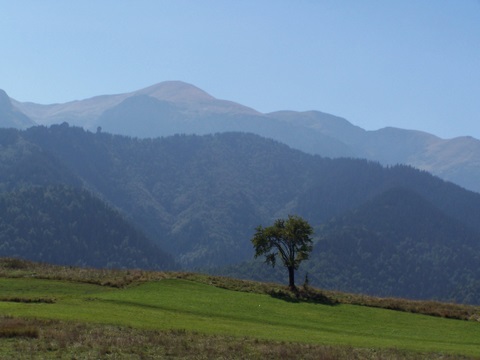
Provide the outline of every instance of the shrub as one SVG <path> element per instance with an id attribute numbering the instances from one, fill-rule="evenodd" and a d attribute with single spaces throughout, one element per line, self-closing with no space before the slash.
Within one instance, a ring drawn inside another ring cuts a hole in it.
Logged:
<path id="1" fill-rule="evenodd" d="M 39 337 L 39 332 L 38 328 L 32 325 L 28 324 L 25 320 L 8 317 L 3 317 L 5 318 L 0 318 L 0 338 L 12 338 L 16 337 L 37 338 Z"/>

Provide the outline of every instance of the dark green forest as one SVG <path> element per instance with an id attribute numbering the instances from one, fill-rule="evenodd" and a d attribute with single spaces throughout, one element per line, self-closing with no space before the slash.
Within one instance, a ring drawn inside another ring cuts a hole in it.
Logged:
<path id="1" fill-rule="evenodd" d="M 380 295 L 387 293 L 394 296 L 429 299 L 439 298 L 454 301 L 478 302 L 480 294 L 480 260 L 478 232 L 473 231 L 470 227 L 446 215 L 413 191 L 402 188 L 393 188 L 378 196 L 368 203 L 329 222 L 323 226 L 318 244 L 311 257 L 316 260 L 309 263 L 305 270 L 310 272 L 317 282 L 327 287 L 335 287 L 357 291 L 366 291 L 371 294 Z"/>
<path id="2" fill-rule="evenodd" d="M 48 127 L 33 127 L 25 131 L 0 129 L 0 190 L 9 196 L 34 186 L 65 185 L 86 190 L 109 208 L 113 208 L 149 241 L 164 252 L 171 254 L 183 269 L 216 271 L 240 276 L 268 278 L 277 273 L 257 263 L 233 267 L 254 258 L 250 240 L 256 227 L 292 213 L 302 216 L 315 228 L 315 244 L 311 259 L 301 266 L 302 271 L 308 271 L 311 284 L 331 289 L 364 292 L 382 296 L 400 296 L 416 298 L 432 298 L 480 303 L 480 285 L 477 280 L 480 249 L 480 195 L 408 166 L 383 167 L 377 163 L 355 159 L 332 159 L 306 154 L 274 141 L 250 134 L 240 133 L 225 133 L 205 136 L 183 135 L 151 139 L 139 139 L 113 135 L 99 131 L 94 133 L 65 124 Z M 173 262 L 157 262 L 149 257 L 139 261 L 131 251 L 133 240 L 126 248 L 132 257 L 110 265 L 112 258 L 101 266 L 128 266 L 133 262 L 154 268 L 170 269 Z M 123 234 L 117 232 L 111 239 L 121 244 Z"/>
<path id="3" fill-rule="evenodd" d="M 322 288 L 353 292 L 365 293 L 377 296 L 386 296 L 419 299 L 432 299 L 455 302 L 478 303 L 480 296 L 480 267 L 479 236 L 477 231 L 444 213 L 413 191 L 405 188 L 391 188 L 361 206 L 334 218 L 320 226 L 317 230 L 318 236 L 309 260 L 304 263 L 298 277 L 301 284 L 307 274 L 310 282 Z M 226 267 L 216 270 L 223 275 L 259 280 L 286 281 L 286 273 L 284 269 L 271 270 L 264 264 L 253 261 Z"/>
<path id="4" fill-rule="evenodd" d="M 174 266 L 173 258 L 161 251 L 129 223 L 115 210 L 85 190 L 58 185 L 43 187 L 36 186 L 5 193 L 0 196 L 0 256 L 18 257 L 55 264 L 96 267 L 160 269 Z"/>

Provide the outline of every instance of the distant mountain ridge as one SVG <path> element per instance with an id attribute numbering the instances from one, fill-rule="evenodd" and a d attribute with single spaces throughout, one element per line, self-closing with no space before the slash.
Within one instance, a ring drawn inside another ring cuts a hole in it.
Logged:
<path id="1" fill-rule="evenodd" d="M 98 125 L 97 120 L 104 112 L 117 106 L 127 99 L 133 97 L 140 95 L 144 95 L 158 100 L 181 105 L 184 110 L 189 109 L 195 110 L 199 105 L 205 110 L 223 113 L 237 112 L 244 113 L 256 113 L 256 111 L 235 103 L 223 100 L 218 100 L 195 86 L 178 81 L 167 81 L 142 89 L 128 93 L 111 95 L 102 95 L 82 100 L 73 101 L 61 104 L 42 105 L 31 103 L 23 103 L 13 100 L 11 101 L 17 109 L 26 114 L 39 125 L 49 125 L 67 122 L 72 125 L 81 126 L 91 130 L 95 129 Z"/>
<path id="2" fill-rule="evenodd" d="M 129 93 L 97 96 L 88 99 L 60 104 L 44 105 L 18 102 L 10 98 L 9 104 L 4 100 L 0 102 L 0 126 L 7 127 L 25 128 L 34 124 L 49 125 L 65 122 L 94 131 L 98 128 L 111 133 L 137 137 L 153 137 L 174 135 L 179 133 L 192 134 L 207 134 L 230 131 L 250 132 L 282 142 L 294 148 L 313 154 L 331 157 L 347 157 L 364 158 L 379 162 L 385 165 L 406 164 L 422 169 L 474 191 L 480 191 L 480 141 L 471 137 L 460 137 L 452 139 L 442 139 L 424 132 L 392 128 L 386 128 L 374 131 L 366 131 L 342 118 L 317 111 L 298 112 L 292 111 L 280 111 L 267 114 L 262 114 L 251 108 L 229 101 L 217 99 L 195 86 L 179 81 L 168 81 Z"/>
<path id="3" fill-rule="evenodd" d="M 0 127 L 6 128 L 10 128 L 25 129 L 36 124 L 30 118 L 13 106 L 12 101 L 4 91 L 0 89 Z"/>

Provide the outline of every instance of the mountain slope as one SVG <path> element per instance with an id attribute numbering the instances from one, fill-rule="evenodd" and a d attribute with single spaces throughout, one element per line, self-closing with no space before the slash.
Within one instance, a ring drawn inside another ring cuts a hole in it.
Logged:
<path id="1" fill-rule="evenodd" d="M 24 129 L 35 125 L 35 123 L 23 113 L 19 111 L 13 106 L 11 101 L 7 94 L 2 90 L 0 88 L 0 128 L 11 128 Z"/>
<path id="2" fill-rule="evenodd" d="M 112 133 L 140 137 L 170 136 L 177 133 L 202 134 L 230 131 L 250 132 L 277 140 L 308 153 L 331 157 L 353 157 L 379 161 L 384 165 L 407 164 L 432 173 L 469 189 L 480 192 L 480 184 L 476 180 L 480 175 L 480 140 L 466 137 L 445 140 L 423 132 L 390 128 L 373 131 L 366 131 L 339 117 L 315 111 L 300 112 L 284 111 L 262 114 L 248 107 L 229 101 L 217 99 L 193 85 L 177 81 L 168 81 L 128 93 L 98 96 L 88 99 L 60 104 L 42 105 L 11 100 L 16 116 L 27 116 L 42 125 L 59 124 L 65 122 L 92 130 L 99 128 Z M 31 123 L 26 123 L 17 127 L 24 128 Z M 2 126 L 12 126 L 10 120 Z"/>
<path id="3" fill-rule="evenodd" d="M 228 101 L 216 99 L 200 89 L 192 85 L 178 81 L 168 81 L 135 91 L 121 94 L 96 96 L 88 99 L 69 102 L 62 104 L 43 105 L 31 103 L 24 103 L 13 100 L 14 107 L 42 125 L 59 124 L 65 122 L 92 130 L 100 126 L 99 119 L 104 112 L 115 107 L 130 98 L 138 96 L 146 96 L 160 101 L 174 104 L 189 117 L 193 116 L 201 110 L 203 112 L 223 114 L 227 113 L 258 114 L 253 109 Z M 145 125 L 138 121 L 143 119 L 136 119 L 136 127 L 142 127 L 146 130 Z M 152 136 L 160 136 L 153 132 Z"/>
<path id="4" fill-rule="evenodd" d="M 260 138 L 243 134 L 225 134 L 221 136 L 181 136 L 152 140 L 138 140 L 101 133 L 95 134 L 85 132 L 81 129 L 62 126 L 54 126 L 50 128 L 31 128 L 24 135 L 29 141 L 55 155 L 93 190 L 126 213 L 166 250 L 175 253 L 184 265 L 195 266 L 231 262 L 251 255 L 250 245 L 238 239 L 246 239 L 258 220 L 269 217 L 283 208 L 298 190 L 294 180 L 305 176 L 282 164 L 281 157 L 293 157 L 289 148 Z M 306 160 L 301 152 L 294 151 L 293 156 L 300 166 Z M 286 193 L 280 195 L 277 190 L 283 187 Z"/>
<path id="5" fill-rule="evenodd" d="M 75 187 L 80 187 L 82 184 L 81 180 L 72 173 L 55 155 L 44 150 L 40 147 L 25 139 L 19 131 L 12 129 L 0 129 L 0 192 L 6 191 L 10 191 L 17 188 L 27 187 L 33 185 L 40 186 L 64 184 Z"/>
<path id="6" fill-rule="evenodd" d="M 94 133 L 64 124 L 49 127 L 35 127 L 24 131 L 0 130 L 1 138 L 9 139 L 16 133 L 16 143 L 22 143 L 29 148 L 54 158 L 70 174 L 91 191 L 118 209 L 161 248 L 173 254 L 178 262 L 187 269 L 203 268 L 228 265 L 252 259 L 253 251 L 250 239 L 256 226 L 271 224 L 274 219 L 296 213 L 305 218 L 319 231 L 324 223 L 373 202 L 372 208 L 381 212 L 382 203 L 376 200 L 400 187 L 418 196 L 404 196 L 408 203 L 397 213 L 429 204 L 431 218 L 421 230 L 431 243 L 439 242 L 433 249 L 432 257 L 445 258 L 447 249 L 454 255 L 456 247 L 470 247 L 472 256 L 478 256 L 479 250 L 467 240 L 456 224 L 460 224 L 472 234 L 480 234 L 480 195 L 408 166 L 383 167 L 378 163 L 352 159 L 329 159 L 303 153 L 276 142 L 251 134 L 233 133 L 199 136 L 177 136 L 153 139 L 136 139 L 99 132 Z M 423 218 L 412 218 L 407 221 L 401 217 L 391 216 L 396 227 L 415 226 L 420 229 Z M 319 260 L 311 263 L 315 271 L 309 275 L 318 281 L 331 274 L 321 266 L 314 267 Z M 474 286 L 475 278 L 460 277 L 452 273 L 451 277 L 465 288 Z M 397 274 L 396 263 L 391 263 L 391 268 L 386 267 L 387 277 L 395 280 Z M 442 282 L 430 273 L 431 287 L 436 289 Z M 449 239 L 437 236 L 437 231 L 445 223 L 447 227 L 441 231 L 450 235 Z M 473 274 L 479 262 L 467 263 L 466 264 Z M 9 146 L 6 152 L 11 158 L 18 147 Z M 380 290 L 383 284 L 371 282 L 364 286 L 367 292 L 375 283 Z M 361 233 L 363 241 L 368 242 L 371 232 Z M 9 166 L 16 165 L 13 161 L 5 164 L 4 171 L 9 174 Z M 421 256 L 409 252 L 413 262 Z M 413 269 L 404 267 L 401 271 L 410 274 Z M 333 229 L 341 234 L 341 227 Z M 382 217 L 378 217 L 379 224 L 384 221 Z"/>
<path id="7" fill-rule="evenodd" d="M 98 118 L 97 123 L 101 129 L 108 132 L 145 138 L 150 137 L 154 134 L 159 136 L 185 132 L 193 132 L 192 123 L 187 121 L 183 127 L 180 123 L 185 120 L 181 113 L 181 109 L 172 103 L 146 95 L 136 95 L 126 99 L 116 106 L 107 110 Z M 139 122 L 143 125 L 138 126 Z"/>
<path id="8" fill-rule="evenodd" d="M 398 297 L 414 299 L 429 299 L 460 303 L 480 304 L 480 271 L 478 265 L 480 261 L 480 253 L 479 232 L 442 212 L 428 201 L 414 191 L 403 188 L 391 188 L 362 205 L 333 218 L 316 229 L 316 240 L 309 260 L 302 263 L 297 275 L 299 285 L 308 276 L 309 284 L 325 289 L 353 292 L 383 297 Z M 256 280 L 285 282 L 289 279 L 286 270 L 280 266 L 273 269 L 261 261 L 256 260 L 214 269 L 212 273 L 233 277 Z"/>
<path id="9" fill-rule="evenodd" d="M 104 266 L 161 268 L 174 266 L 172 258 L 150 245 L 141 232 L 132 228 L 127 222 L 98 199 L 91 199 L 91 194 L 83 194 L 79 189 L 86 184 L 70 170 L 57 156 L 26 140 L 19 131 L 12 129 L 1 129 L 0 134 L 0 194 L 3 194 L 2 204 L 0 239 L 1 256 L 17 256 L 63 264 L 82 264 L 90 266 Z M 85 228 L 77 228 L 73 216 L 82 217 L 81 212 L 89 213 L 88 222 L 95 228 L 104 227 L 101 231 L 97 231 L 95 235 L 85 233 Z M 141 246 L 136 251 L 132 250 L 136 245 L 121 243 L 125 233 Z M 61 214 L 70 212 L 70 203 L 76 204 L 76 212 L 69 217 L 66 223 Z M 103 242 L 102 235 L 106 242 L 104 247 L 97 256 L 103 259 L 94 258 L 95 246 Z M 76 250 L 78 238 L 87 244 L 82 255 Z M 149 254 L 144 261 L 144 252 L 158 255 L 157 262 L 153 262 Z M 42 191 L 49 194 L 48 200 L 38 194 Z M 47 235 L 39 237 L 38 231 L 46 231 Z M 40 214 L 45 223 L 40 223 L 36 220 Z M 119 228 L 113 229 L 114 221 Z M 98 244 L 89 243 L 96 239 Z M 39 226 L 44 230 L 34 230 Z M 118 231 L 125 232 L 120 237 Z M 11 219 L 12 213 L 17 215 Z M 112 256 L 119 256 L 116 260 Z"/>
<path id="10" fill-rule="evenodd" d="M 0 198 L 0 256 L 18 257 L 57 264 L 99 267 L 116 267 L 162 269 L 175 267 L 173 260 L 146 239 L 144 235 L 126 222 L 120 214 L 86 191 L 62 186 L 51 187 L 33 187 L 2 194 Z"/>
<path id="11" fill-rule="evenodd" d="M 327 288 L 348 289 L 383 296 L 398 296 L 421 299 L 444 299 L 456 301 L 478 302 L 480 298 L 480 282 L 472 279 L 479 279 L 480 245 L 478 238 L 479 234 L 464 224 L 446 215 L 413 191 L 400 188 L 392 188 L 357 209 L 336 218 L 324 226 L 321 231 L 321 239 L 316 245 L 310 260 L 304 270 L 317 275 L 322 268 L 322 277 L 313 276 L 315 283 Z"/>
<path id="12" fill-rule="evenodd" d="M 271 200 L 278 206 L 286 201 L 306 213 L 312 208 L 325 207 L 325 217 L 357 205 L 390 188 L 404 185 L 412 188 L 445 212 L 465 221 L 480 230 L 476 212 L 480 196 L 443 181 L 428 174 L 406 166 L 383 167 L 378 164 L 362 160 L 346 159 L 333 160 L 305 154 L 291 149 L 281 144 L 248 134 L 231 133 L 203 136 L 176 136 L 163 139 L 141 140 L 103 134 L 94 134 L 78 128 L 63 125 L 47 128 L 37 127 L 24 132 L 23 137 L 49 153 L 54 154 L 73 171 L 90 184 L 100 184 L 103 193 L 112 189 L 111 184 L 102 185 L 102 179 L 118 179 L 122 176 L 129 181 L 151 185 L 151 181 L 170 187 L 189 187 L 203 186 L 211 192 L 224 189 L 212 188 L 211 182 L 229 186 L 241 192 L 248 186 L 254 186 L 255 198 L 267 203 Z M 325 220 L 317 210 L 312 216 L 320 221 Z M 282 197 L 274 193 L 283 188 Z"/>
<path id="13" fill-rule="evenodd" d="M 334 153 L 334 157 L 345 156 L 345 155 L 357 158 L 363 158 L 379 162 L 384 165 L 406 164 L 427 171 L 446 180 L 451 181 L 468 189 L 480 192 L 480 184 L 477 180 L 480 176 L 480 141 L 471 137 L 461 137 L 450 139 L 441 139 L 433 135 L 420 131 L 391 128 L 385 128 L 374 131 L 366 131 L 350 123 L 344 119 L 316 111 L 300 112 L 284 111 L 266 114 L 270 117 L 283 123 L 295 124 L 299 127 L 306 128 L 319 136 L 326 135 L 339 142 L 347 150 L 343 153 L 339 152 Z M 310 153 L 325 155 L 321 148 L 305 148 L 294 146 Z"/>

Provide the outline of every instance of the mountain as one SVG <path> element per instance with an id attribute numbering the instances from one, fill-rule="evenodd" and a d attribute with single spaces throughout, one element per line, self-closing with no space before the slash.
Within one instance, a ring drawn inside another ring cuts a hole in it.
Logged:
<path id="1" fill-rule="evenodd" d="M 411 282 L 410 289 L 399 287 L 396 296 L 424 297 L 480 303 L 480 288 L 476 277 L 480 252 L 479 233 L 480 195 L 408 166 L 382 166 L 378 163 L 355 159 L 332 159 L 304 153 L 277 142 L 251 134 L 229 133 L 210 135 L 181 135 L 152 139 L 140 139 L 89 131 L 63 124 L 49 127 L 34 127 L 24 131 L 0 130 L 0 158 L 12 159 L 3 163 L 2 174 L 18 174 L 23 177 L 21 188 L 28 188 L 28 172 L 11 171 L 18 163 L 15 159 L 33 159 L 33 152 L 47 164 L 57 164 L 66 177 L 62 181 L 53 165 L 32 167 L 30 184 L 46 186 L 49 182 L 74 182 L 119 210 L 121 214 L 160 248 L 171 254 L 186 269 L 202 269 L 223 267 L 252 259 L 253 251 L 250 240 L 256 226 L 270 224 L 277 218 L 296 213 L 308 220 L 316 230 L 316 252 L 339 259 L 338 266 L 331 262 L 328 267 L 321 256 L 314 255 L 307 268 L 313 285 L 368 292 L 383 296 L 392 296 L 396 288 L 391 285 L 401 274 Z M 362 248 L 357 249 L 360 240 L 363 245 L 375 240 L 389 245 L 383 253 L 380 248 L 368 258 L 360 257 L 350 265 L 351 258 L 366 251 Z M 421 279 L 412 264 L 440 264 Z M 16 191 L 14 176 L 4 176 L 0 181 L 0 190 Z M 384 273 L 372 277 L 371 268 L 373 257 Z M 439 290 L 446 280 L 457 288 L 448 287 L 448 293 Z M 390 213 L 386 211 L 388 202 L 392 203 Z M 345 228 L 353 229 L 354 238 Z M 407 244 L 416 251 L 406 251 Z M 424 253 L 415 250 L 426 248 Z"/>
<path id="2" fill-rule="evenodd" d="M 23 113 L 14 107 L 8 95 L 4 91 L 0 89 L 0 128 L 11 128 L 24 129 L 35 125 L 35 123 Z"/>
<path id="3" fill-rule="evenodd" d="M 229 101 L 217 99 L 195 86 L 179 81 L 167 81 L 139 90 L 122 94 L 98 96 L 88 99 L 60 104 L 43 105 L 18 102 L 3 95 L 3 102 L 11 102 L 6 115 L 0 116 L 0 126 L 22 128 L 32 125 L 33 121 L 41 125 L 59 124 L 65 122 L 93 131 L 101 129 L 111 133 L 144 138 L 185 134 L 209 134 L 232 131 L 250 132 L 282 142 L 294 148 L 310 153 L 334 158 L 341 157 L 365 158 L 385 165 L 406 164 L 432 173 L 476 192 L 480 192 L 480 184 L 477 180 L 480 175 L 480 141 L 470 137 L 462 137 L 451 139 L 441 139 L 433 135 L 419 131 L 387 128 L 369 132 L 339 117 L 317 111 L 298 112 L 292 111 L 279 111 L 267 114 L 263 114 L 245 106 Z"/>
<path id="4" fill-rule="evenodd" d="M 183 112 L 183 116 L 191 117 L 200 111 L 211 112 L 222 114 L 229 113 L 256 114 L 254 110 L 235 103 L 223 100 L 218 100 L 196 87 L 192 85 L 177 81 L 168 81 L 129 93 L 97 96 L 92 98 L 60 104 L 43 105 L 31 103 L 24 103 L 13 100 L 13 104 L 17 109 L 36 121 L 39 125 L 49 125 L 67 122 L 72 125 L 81 126 L 92 131 L 100 126 L 99 119 L 104 112 L 114 108 L 129 98 L 141 96 L 177 105 L 178 110 Z M 132 119 L 139 127 L 146 127 L 140 122 L 144 119 L 138 117 Z M 160 136 L 154 133 L 150 136 Z"/>
<path id="5" fill-rule="evenodd" d="M 312 133 L 324 136 L 328 136 L 343 144 L 344 152 L 336 152 L 332 157 L 349 156 L 377 161 L 384 165 L 408 164 L 422 170 L 428 171 L 446 180 L 451 181 L 468 189 L 480 192 L 480 184 L 477 180 L 480 175 L 480 140 L 470 137 L 459 137 L 451 139 L 442 139 L 428 133 L 412 130 L 399 129 L 390 127 L 374 131 L 367 131 L 355 126 L 344 119 L 316 111 L 302 112 L 283 111 L 267 114 L 269 117 L 288 124 L 294 124 L 303 129 L 309 129 Z M 319 149 L 308 149 L 297 144 L 289 144 L 292 146 L 311 153 L 326 155 Z"/>
<path id="6" fill-rule="evenodd" d="M 478 231 L 447 215 L 414 191 L 401 188 L 391 188 L 360 207 L 332 220 L 322 228 L 321 238 L 316 245 L 311 257 L 312 261 L 306 264 L 305 268 L 314 278 L 321 268 L 322 277 L 312 280 L 323 287 L 364 291 L 373 294 L 422 299 L 446 299 L 454 301 L 478 302 L 480 286 L 479 250 Z M 328 275 L 335 274 L 334 278 Z"/>
<path id="7" fill-rule="evenodd" d="M 148 240 L 141 230 L 135 227 L 122 215 L 89 192 L 81 191 L 85 184 L 70 168 L 53 153 L 47 151 L 25 139 L 24 134 L 15 129 L 0 129 L 0 256 L 14 256 L 60 264 L 79 265 L 99 267 L 117 267 L 170 269 L 176 266 L 171 256 L 160 250 Z"/>
<path id="8" fill-rule="evenodd" d="M 2 194 L 0 198 L 0 256 L 28 258 L 32 260 L 65 265 L 117 268 L 123 267 L 130 268 L 165 269 L 174 267 L 173 259 L 158 249 L 139 231 L 126 222 L 119 213 L 91 194 L 84 190 L 60 186 L 50 186 L 48 187 L 30 187 Z"/>
<path id="9" fill-rule="evenodd" d="M 40 147 L 26 140 L 20 131 L 13 129 L 0 129 L 0 191 L 4 192 L 33 185 L 38 186 L 57 185 L 62 184 L 74 187 L 82 187 L 82 182 L 77 176 L 72 173 L 68 167 L 53 154 L 46 151 Z"/>
<path id="10" fill-rule="evenodd" d="M 479 304 L 480 300 L 479 232 L 441 211 L 429 201 L 412 190 L 400 187 L 393 187 L 359 206 L 329 220 L 317 228 L 317 236 L 309 260 L 304 262 L 297 273 L 297 282 L 301 284 L 308 275 L 309 283 L 324 289 L 342 290 L 384 297 L 397 297 L 415 299 L 441 300 L 450 302 Z M 249 261 L 218 268 L 210 272 L 231 277 L 267 281 L 288 282 L 288 276 L 284 268 L 278 266 L 274 269 L 260 261 Z"/>

